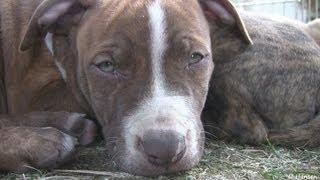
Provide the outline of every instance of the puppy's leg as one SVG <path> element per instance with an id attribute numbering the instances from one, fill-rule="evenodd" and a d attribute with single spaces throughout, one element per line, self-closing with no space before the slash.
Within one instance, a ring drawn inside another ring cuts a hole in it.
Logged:
<path id="1" fill-rule="evenodd" d="M 300 126 L 295 127 L 287 129 L 279 130 L 271 130 L 269 133 L 269 137 L 270 141 L 276 145 L 289 146 L 299 146 L 316 147 L 320 145 L 320 115 L 319 115 L 314 118 L 314 119 L 307 123 Z"/>
<path id="2" fill-rule="evenodd" d="M 32 112 L 32 113 L 21 115 L 11 115 L 13 116 L 5 115 L 0 115 L 0 127 L 16 126 L 39 127 L 53 127 L 59 129 L 59 130 L 72 136 L 78 138 L 81 145 L 86 145 L 91 143 L 95 138 L 97 131 L 96 125 L 93 121 L 86 119 L 84 114 L 64 112 Z"/>
<path id="3" fill-rule="evenodd" d="M 70 155 L 74 150 L 76 143 L 76 139 L 71 136 L 64 133 L 55 128 L 22 127 L 7 127 L 0 129 L 0 171 L 11 172 L 24 172 L 32 170 L 34 168 L 49 169 L 53 168 L 66 161 Z"/>
<path id="4" fill-rule="evenodd" d="M 230 132 L 232 136 L 231 137 L 238 140 L 242 143 L 257 144 L 264 142 L 267 136 L 267 129 L 264 124 L 262 120 L 252 108 L 247 103 L 239 100 L 230 100 L 228 109 L 225 113 L 225 120 L 221 123 L 222 127 L 226 132 Z"/>
<path id="5" fill-rule="evenodd" d="M 302 125 L 290 128 L 284 129 L 270 130 L 269 135 L 269 140 L 276 145 L 289 146 L 297 146 L 316 147 L 320 146 L 320 112 L 319 114 L 320 108 L 320 89 L 319 91 L 316 98 L 316 104 L 315 108 L 317 113 L 314 117 L 314 118 Z"/>
<path id="6" fill-rule="evenodd" d="M 228 95 L 224 96 L 219 96 L 219 98 L 224 98 L 219 100 L 216 98 L 212 99 L 212 103 L 209 101 L 209 108 L 205 110 L 205 128 L 209 123 L 210 127 L 205 130 L 211 129 L 213 134 L 213 135 L 217 135 L 221 138 L 230 140 L 234 140 L 238 141 L 242 143 L 257 144 L 265 141 L 267 136 L 267 129 L 264 124 L 262 120 L 257 113 L 253 110 L 251 106 L 240 97 L 239 97 L 234 94 Z M 213 127 L 212 126 L 209 122 L 215 122 L 219 128 Z M 216 130 L 220 128 L 222 130 Z"/>

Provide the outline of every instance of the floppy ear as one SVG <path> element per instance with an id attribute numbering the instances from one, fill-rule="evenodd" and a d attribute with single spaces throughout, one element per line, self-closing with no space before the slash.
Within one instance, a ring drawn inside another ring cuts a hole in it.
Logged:
<path id="1" fill-rule="evenodd" d="M 243 21 L 240 16 L 234 5 L 228 0 L 199 0 L 199 2 L 209 22 L 214 22 L 218 21 L 226 25 L 235 26 L 239 31 L 241 34 L 246 43 L 250 44 L 254 44 L 253 43 L 243 22 Z"/>
<path id="2" fill-rule="evenodd" d="M 48 32 L 55 33 L 63 33 L 69 27 L 79 22 L 83 14 L 88 7 L 92 4 L 94 0 L 44 0 L 37 8 L 34 13 L 30 21 L 29 22 L 27 30 L 21 43 L 20 44 L 20 50 L 24 51 L 29 49 L 42 41 Z"/>

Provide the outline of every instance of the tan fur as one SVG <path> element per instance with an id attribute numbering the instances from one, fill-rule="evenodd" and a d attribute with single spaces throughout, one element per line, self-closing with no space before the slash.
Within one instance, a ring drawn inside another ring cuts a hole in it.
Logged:
<path id="1" fill-rule="evenodd" d="M 320 44 L 320 19 L 315 19 L 317 20 L 314 20 L 308 23 L 305 28 L 306 28 L 307 33 L 310 34 L 311 37 L 316 41 L 319 46 Z"/>
<path id="2" fill-rule="evenodd" d="M 72 94 L 66 89 L 66 85 L 62 79 L 47 48 L 42 43 L 28 52 L 19 52 L 19 46 L 22 39 L 28 26 L 28 22 L 36 8 L 43 0 L 33 0 L 13 1 L 7 0 L 0 2 L 0 47 L 0 111 L 2 115 L 0 117 L 0 132 L 1 136 L 0 145 L 0 152 L 1 170 L 22 172 L 30 170 L 27 166 L 32 166 L 37 168 L 52 168 L 63 162 L 74 151 L 77 137 L 84 144 L 89 144 L 94 138 L 96 132 L 96 128 L 94 124 L 79 114 L 71 121 L 68 120 L 76 114 L 64 112 L 54 112 L 65 110 L 63 111 L 86 113 L 74 100 Z M 70 148 L 66 149 L 63 147 L 64 143 L 70 142 L 64 138 L 72 140 Z M 55 127 L 50 129 L 42 128 L 48 126 Z M 60 153 L 69 154 L 62 157 Z M 44 111 L 38 113 L 34 111 Z"/>

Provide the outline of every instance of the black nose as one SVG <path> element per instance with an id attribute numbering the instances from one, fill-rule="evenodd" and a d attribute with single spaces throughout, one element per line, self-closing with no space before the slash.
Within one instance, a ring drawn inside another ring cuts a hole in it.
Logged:
<path id="1" fill-rule="evenodd" d="M 143 153 L 145 154 L 148 159 L 149 162 L 157 166 L 164 166 L 166 167 L 173 163 L 178 162 L 182 158 L 185 153 L 186 149 L 185 141 L 185 137 L 181 134 L 177 132 L 173 131 L 163 131 L 151 130 L 147 132 L 146 132 L 140 142 L 141 144 Z"/>

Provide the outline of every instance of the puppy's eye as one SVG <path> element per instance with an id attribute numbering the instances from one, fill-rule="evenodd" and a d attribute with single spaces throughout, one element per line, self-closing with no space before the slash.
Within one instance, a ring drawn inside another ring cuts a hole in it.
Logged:
<path id="1" fill-rule="evenodd" d="M 113 62 L 109 61 L 106 61 L 102 62 L 98 64 L 95 65 L 102 71 L 105 72 L 114 72 L 115 70 L 115 66 Z"/>
<path id="2" fill-rule="evenodd" d="M 198 52 L 195 52 L 191 54 L 190 60 L 189 64 L 194 64 L 199 62 L 203 60 L 205 56 L 202 54 Z"/>

